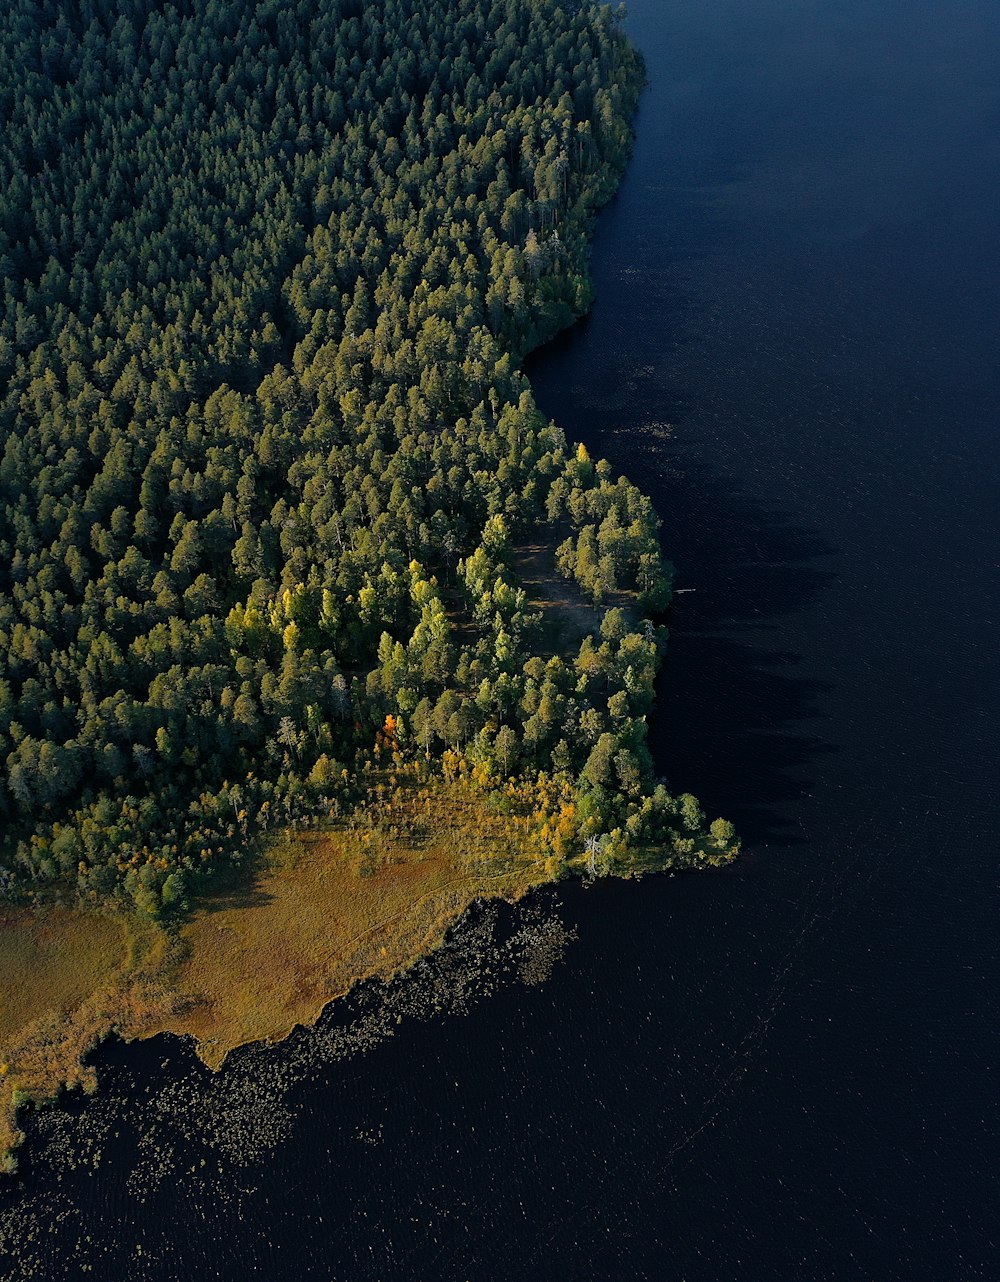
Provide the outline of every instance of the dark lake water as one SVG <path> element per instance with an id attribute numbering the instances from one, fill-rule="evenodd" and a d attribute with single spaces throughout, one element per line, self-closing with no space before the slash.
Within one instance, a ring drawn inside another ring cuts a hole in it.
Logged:
<path id="1" fill-rule="evenodd" d="M 222 1157 L 196 1143 L 201 1130 L 222 1133 L 226 1109 L 203 1083 L 189 1099 L 190 1052 L 169 1042 L 103 1051 L 100 1099 L 36 1128 L 22 1183 L 0 1195 L 0 1228 L 20 1225 L 20 1276 L 76 1277 L 83 1262 L 100 1278 L 500 1279 L 991 1279 L 999 1276 L 997 749 L 1000 708 L 994 638 L 1000 609 L 1000 4 L 988 0 L 630 0 L 629 28 L 649 62 L 634 158 L 618 199 L 601 217 L 593 260 L 599 300 L 591 316 L 532 361 L 531 375 L 543 408 L 654 495 L 679 575 L 667 674 L 651 733 L 668 779 L 740 823 L 747 852 L 731 873 L 562 890 L 542 905 L 579 935 L 545 985 L 506 983 L 462 1012 L 409 1018 L 361 1054 L 291 1071 L 297 1046 L 271 1055 L 260 1102 L 248 1097 Z M 193 1140 L 150 1139 L 150 1100 L 187 1106 Z M 354 1010 L 329 1020 L 331 1039 L 365 1016 Z M 282 1134 L 255 1148 L 275 1115 Z"/>

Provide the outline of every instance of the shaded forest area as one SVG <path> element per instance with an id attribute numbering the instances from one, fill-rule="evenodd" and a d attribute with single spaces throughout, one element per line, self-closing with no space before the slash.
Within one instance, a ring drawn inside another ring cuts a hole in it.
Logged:
<path id="1" fill-rule="evenodd" d="M 665 633 L 649 619 L 670 599 L 651 501 L 539 415 L 518 365 L 523 354 L 588 307 L 587 240 L 593 210 L 612 193 L 627 155 L 643 69 L 610 7 L 536 0 L 77 0 L 11 0 L 0 19 L 0 764 L 0 896 L 23 897 L 48 884 L 72 884 L 87 901 L 124 900 L 151 917 L 182 912 L 216 867 L 239 859 L 256 835 L 315 822 L 364 801 L 375 757 L 426 758 L 497 798 L 512 781 L 548 806 L 539 837 L 558 863 L 585 853 L 591 870 L 620 869 L 655 844 L 676 864 L 729 856 L 736 840 L 728 823 L 706 825 L 694 797 L 673 798 L 653 776 L 645 726 Z M 571 652 L 553 654 L 516 571 L 518 547 L 550 545 L 559 572 L 600 609 L 601 624 Z"/>

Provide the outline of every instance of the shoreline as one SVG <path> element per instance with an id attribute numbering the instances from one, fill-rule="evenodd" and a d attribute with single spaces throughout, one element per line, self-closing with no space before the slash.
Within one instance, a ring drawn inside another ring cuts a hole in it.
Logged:
<path id="1" fill-rule="evenodd" d="M 52 977 L 42 971 L 32 1000 L 50 1006 L 5 1042 L 0 1057 L 0 1079 L 10 1090 L 8 1107 L 0 1116 L 0 1172 L 16 1170 L 15 1152 L 25 1138 L 16 1121 L 22 1108 L 55 1103 L 63 1091 L 80 1086 L 89 1094 L 98 1088 L 95 1070 L 83 1061 L 112 1032 L 128 1043 L 165 1033 L 191 1038 L 197 1057 L 214 1072 L 241 1046 L 282 1042 L 299 1026 L 313 1026 L 328 1006 L 372 978 L 387 983 L 436 950 L 474 902 L 494 900 L 515 903 L 535 887 L 552 881 L 542 858 L 532 856 L 533 832 L 526 822 L 512 828 L 510 815 L 479 815 L 478 799 L 442 784 L 434 805 L 448 814 L 444 823 L 373 871 L 358 864 L 368 857 L 364 840 L 342 830 L 298 833 L 275 842 L 250 884 L 208 899 L 174 931 L 115 913 L 50 906 L 9 912 L 3 944 L 10 954 L 20 936 L 29 954 L 39 935 L 58 953 L 80 946 L 79 937 L 95 930 L 106 944 L 111 933 L 120 932 L 120 955 L 71 997 L 44 992 Z M 481 846 L 478 866 L 462 850 L 473 831 Z M 33 976 L 22 972 L 22 984 L 30 1001 Z"/>
<path id="2" fill-rule="evenodd" d="M 130 1042 L 166 1033 L 192 1037 L 197 1057 L 215 1072 L 240 1045 L 281 1043 L 299 1025 L 313 1026 L 327 1007 L 368 979 L 392 979 L 441 946 L 447 933 L 478 900 L 516 902 L 535 887 L 558 879 L 571 864 L 594 873 L 594 854 L 551 855 L 532 820 L 506 812 L 491 815 L 485 796 L 479 793 L 442 824 L 436 814 L 430 837 L 386 844 L 381 832 L 368 833 L 368 849 L 342 827 L 286 833 L 272 845 L 255 877 L 199 900 L 192 914 L 173 928 L 121 914 L 64 909 L 68 948 L 97 922 L 122 933 L 122 952 L 80 998 L 45 992 L 36 1005 L 41 1013 L 17 1029 L 12 1052 L 0 1051 L 0 1080 L 11 1087 L 9 1106 L 0 1117 L 0 1171 L 17 1169 L 13 1153 L 24 1138 L 16 1122 L 21 1108 L 55 1101 L 62 1090 L 78 1086 L 91 1093 L 98 1086 L 95 1070 L 82 1061 L 111 1032 Z M 627 151 L 607 162 L 564 228 L 584 249 L 577 306 L 563 298 L 557 306 L 543 306 L 510 355 L 524 389 L 535 402 L 525 364 L 588 315 L 595 298 L 591 267 L 593 230 L 600 212 L 617 194 L 636 138 L 633 125 Z M 687 841 L 683 859 L 727 862 L 736 850 L 712 845 L 705 834 Z M 330 950 L 331 923 L 325 896 L 332 883 L 348 927 L 343 946 Z M 28 939 L 45 928 L 45 908 L 22 908 L 21 931 Z M 620 874 L 635 877 L 671 864 L 670 856 L 651 861 L 637 849 L 635 861 Z M 501 871 L 478 869 L 450 876 L 469 861 L 464 849 L 500 859 Z M 380 906 L 397 895 L 398 907 L 372 923 L 374 890 Z M 424 858 L 420 842 L 443 837 L 447 838 L 435 858 Z M 646 81 L 644 67 L 629 104 L 632 121 Z M 471 830 L 476 839 L 464 843 L 455 837 Z M 384 863 L 369 867 L 375 847 Z M 453 788 L 438 778 L 432 789 Z M 429 888 L 413 894 L 424 877 Z"/>

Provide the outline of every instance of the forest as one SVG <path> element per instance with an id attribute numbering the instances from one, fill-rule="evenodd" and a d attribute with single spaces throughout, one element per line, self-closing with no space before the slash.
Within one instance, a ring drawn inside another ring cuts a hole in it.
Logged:
<path id="1" fill-rule="evenodd" d="M 646 736 L 672 581 L 650 499 L 539 414 L 520 366 L 523 356 L 589 307 L 588 237 L 595 210 L 612 194 L 627 156 L 644 69 L 610 6 L 537 0 L 8 0 L 0 21 L 0 895 L 16 901 L 62 885 L 87 902 L 118 902 L 154 918 L 175 916 L 259 840 L 289 827 L 311 827 L 364 803 L 380 760 L 466 778 L 495 806 L 512 790 L 538 813 L 538 838 L 557 871 L 581 855 L 592 872 L 623 871 L 653 848 L 673 867 L 732 855 L 734 829 L 656 779 Z M 569 642 L 519 573 L 525 547 L 545 548 L 553 577 L 594 624 Z"/>

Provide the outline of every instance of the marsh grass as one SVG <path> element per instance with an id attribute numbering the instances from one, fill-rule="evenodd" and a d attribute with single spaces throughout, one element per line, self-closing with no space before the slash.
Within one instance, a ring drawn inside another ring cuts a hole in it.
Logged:
<path id="1" fill-rule="evenodd" d="M 0 1066 L 5 1107 L 0 1114 L 0 1154 L 11 1151 L 20 1139 L 15 1116 L 20 1103 L 52 1099 L 64 1086 L 96 1087 L 96 1078 L 81 1060 L 111 1030 L 128 1039 L 166 1032 L 192 1036 L 205 1063 L 217 1069 L 232 1049 L 247 1042 L 280 1040 L 298 1024 L 312 1024 L 326 1004 L 371 976 L 388 980 L 437 947 L 473 900 L 493 898 L 517 900 L 531 887 L 551 879 L 531 815 L 493 811 L 469 783 L 386 773 L 363 808 L 319 830 L 284 834 L 266 851 L 250 881 L 220 885 L 174 933 L 134 919 L 54 906 L 7 911 L 0 936 L 2 979 L 0 1014 Z"/>

